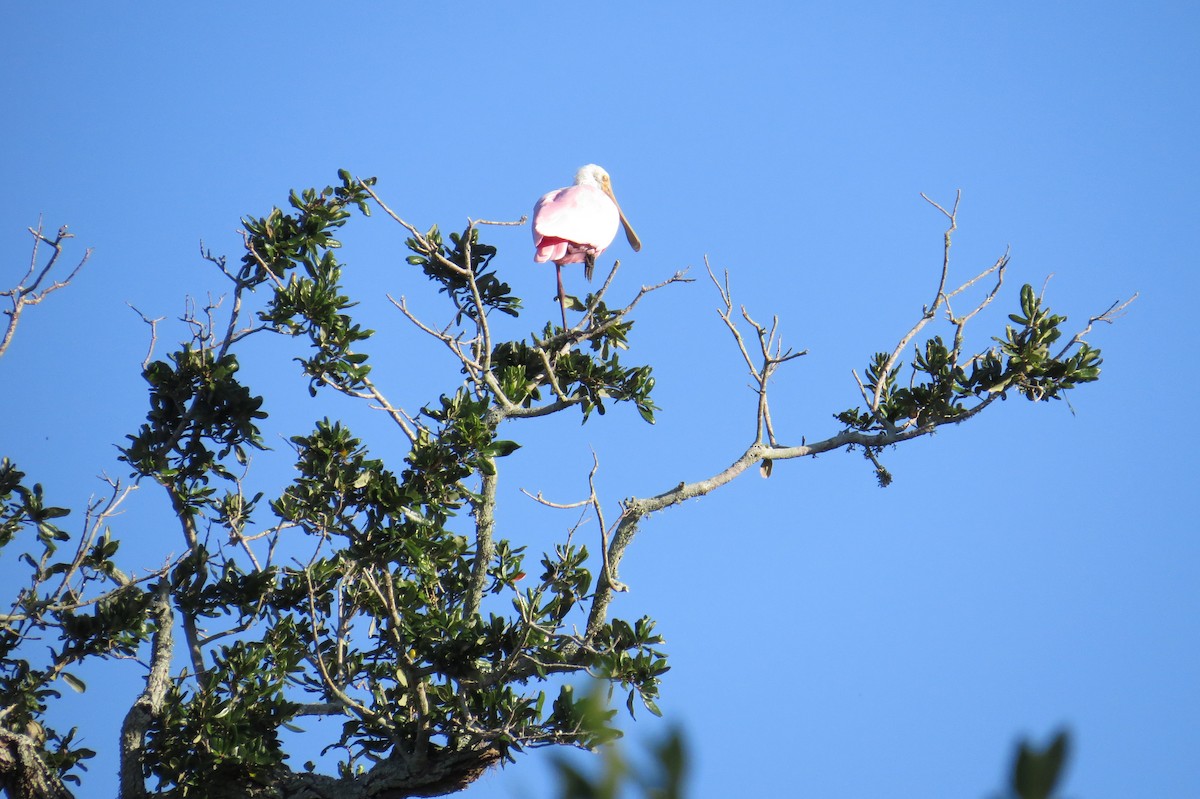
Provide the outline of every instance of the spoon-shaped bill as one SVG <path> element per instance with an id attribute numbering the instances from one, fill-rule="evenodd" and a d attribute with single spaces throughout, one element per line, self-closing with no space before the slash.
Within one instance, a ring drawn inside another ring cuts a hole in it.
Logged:
<path id="1" fill-rule="evenodd" d="M 632 249 L 636 252 L 640 251 L 642 245 L 640 239 L 631 226 L 624 214 L 618 206 L 618 211 L 621 223 L 624 229 L 628 241 Z"/>
<path id="2" fill-rule="evenodd" d="M 610 184 L 607 180 L 602 183 L 602 187 L 605 192 L 613 202 L 617 209 L 620 221 L 624 230 L 627 239 L 632 249 L 636 252 L 640 251 L 642 245 L 640 239 L 635 232 L 623 212 Z"/>

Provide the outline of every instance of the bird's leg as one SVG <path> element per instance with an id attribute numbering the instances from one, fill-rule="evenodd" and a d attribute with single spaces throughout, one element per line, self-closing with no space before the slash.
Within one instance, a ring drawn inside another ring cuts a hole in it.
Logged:
<path id="1" fill-rule="evenodd" d="M 557 282 L 558 298 L 560 305 L 560 309 L 562 313 L 562 320 L 564 333 L 567 329 L 567 324 L 565 314 L 565 295 L 561 275 L 561 264 L 555 263 L 556 268 Z"/>
<path id="2" fill-rule="evenodd" d="M 585 277 L 588 281 L 592 280 L 596 257 L 595 253 L 587 252 L 584 258 L 584 273 Z"/>

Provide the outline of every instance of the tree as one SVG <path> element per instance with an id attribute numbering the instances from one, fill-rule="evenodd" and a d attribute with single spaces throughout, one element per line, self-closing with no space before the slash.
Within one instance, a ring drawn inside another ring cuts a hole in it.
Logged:
<path id="1" fill-rule="evenodd" d="M 602 535 L 598 554 L 570 537 L 530 564 L 524 545 L 495 535 L 500 462 L 519 447 L 520 423 L 577 412 L 585 423 L 627 404 L 654 423 L 653 368 L 621 362 L 632 341 L 633 312 L 646 295 L 691 280 L 679 272 L 613 306 L 608 297 L 619 262 L 594 294 L 568 300 L 581 319 L 567 330 L 548 321 L 534 334 L 506 340 L 496 321 L 524 310 L 493 262 L 498 252 L 480 234 L 495 222 L 470 222 L 462 233 L 420 232 L 377 196 L 374 181 L 341 172 L 336 186 L 291 193 L 290 210 L 244 219 L 244 252 L 235 263 L 206 251 L 228 293 L 188 312 L 189 338 L 164 357 L 143 362 L 149 400 L 146 420 L 120 447 L 129 478 L 109 480 L 107 497 L 84 508 L 85 533 L 74 540 L 57 521 L 69 514 L 7 459 L 0 466 L 0 546 L 19 553 L 29 578 L 0 620 L 0 784 L 13 799 L 64 796 L 90 752 L 44 722 L 60 681 L 83 690 L 75 670 L 89 659 L 140 654 L 146 658 L 145 688 L 126 713 L 120 742 L 121 796 L 396 797 L 441 795 L 465 787 L 494 765 L 540 745 L 595 747 L 615 739 L 613 692 L 619 688 L 628 712 L 653 711 L 668 661 L 652 618 L 620 619 L 610 613 L 623 555 L 648 515 L 715 490 L 754 466 L 767 478 L 777 463 L 837 450 L 858 450 L 871 462 L 882 487 L 892 479 L 881 461 L 886 449 L 973 418 L 1000 399 L 1054 400 L 1099 377 L 1101 357 L 1084 336 L 1127 306 L 1116 303 L 1063 342 L 1064 321 L 1026 284 L 1010 324 L 983 352 L 965 347 L 965 328 L 1002 290 L 1008 257 L 952 289 L 949 254 L 958 211 L 929 202 L 948 219 L 940 274 L 931 301 L 895 346 L 872 357 L 858 382 L 863 404 L 834 414 L 839 429 L 820 441 L 781 445 L 770 413 L 767 384 L 780 366 L 805 354 L 780 346 L 777 319 L 763 325 L 734 303 L 728 275 L 708 274 L 721 299 L 721 315 L 758 391 L 754 437 L 728 467 L 646 497 L 606 503 L 595 489 L 576 505 L 594 516 Z M 423 321 L 402 300 L 391 300 L 402 315 L 446 350 L 462 379 L 416 413 L 394 404 L 376 381 L 368 349 L 374 332 L 355 323 L 337 255 L 340 228 L 376 206 L 407 231 L 408 262 L 445 298 L 447 325 Z M 308 431 L 289 431 L 296 477 L 271 497 L 255 485 L 254 456 L 267 446 L 268 402 L 239 376 L 239 353 L 270 335 L 292 339 L 312 398 L 340 394 L 383 412 L 406 449 L 401 462 L 386 463 L 339 419 L 319 418 Z M 169 498 L 183 553 L 149 574 L 128 574 L 119 567 L 112 517 L 136 484 L 157 486 Z M 323 750 L 340 753 L 336 774 L 290 763 L 280 733 L 315 715 L 341 718 L 339 733 Z M 917 342 L 931 325 L 946 331 Z M 30 296 L 22 286 L 5 296 Z"/>

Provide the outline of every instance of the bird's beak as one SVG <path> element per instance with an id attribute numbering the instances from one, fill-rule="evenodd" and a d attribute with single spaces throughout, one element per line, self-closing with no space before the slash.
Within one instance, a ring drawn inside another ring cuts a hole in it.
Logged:
<path id="1" fill-rule="evenodd" d="M 629 243 L 631 247 L 635 252 L 639 252 L 641 248 L 641 241 L 631 226 L 623 212 L 610 185 L 606 180 L 603 185 L 603 189 L 612 200 L 617 208 L 620 220 Z"/>

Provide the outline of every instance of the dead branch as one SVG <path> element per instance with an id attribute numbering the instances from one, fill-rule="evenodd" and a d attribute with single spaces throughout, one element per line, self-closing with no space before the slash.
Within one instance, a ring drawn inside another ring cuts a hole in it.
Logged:
<path id="1" fill-rule="evenodd" d="M 7 298 L 11 307 L 2 312 L 8 319 L 0 338 L 0 356 L 4 355 L 12 341 L 21 316 L 26 307 L 39 304 L 52 293 L 69 285 L 79 273 L 92 255 L 92 248 L 86 249 L 82 258 L 65 278 L 43 285 L 63 254 L 64 242 L 74 237 L 64 224 L 53 239 L 45 235 L 42 220 L 39 216 L 37 228 L 26 228 L 34 238 L 28 270 L 15 287 L 0 292 L 0 297 Z M 39 269 L 38 265 L 39 249 L 41 243 L 51 247 L 53 252 L 45 264 Z"/>

